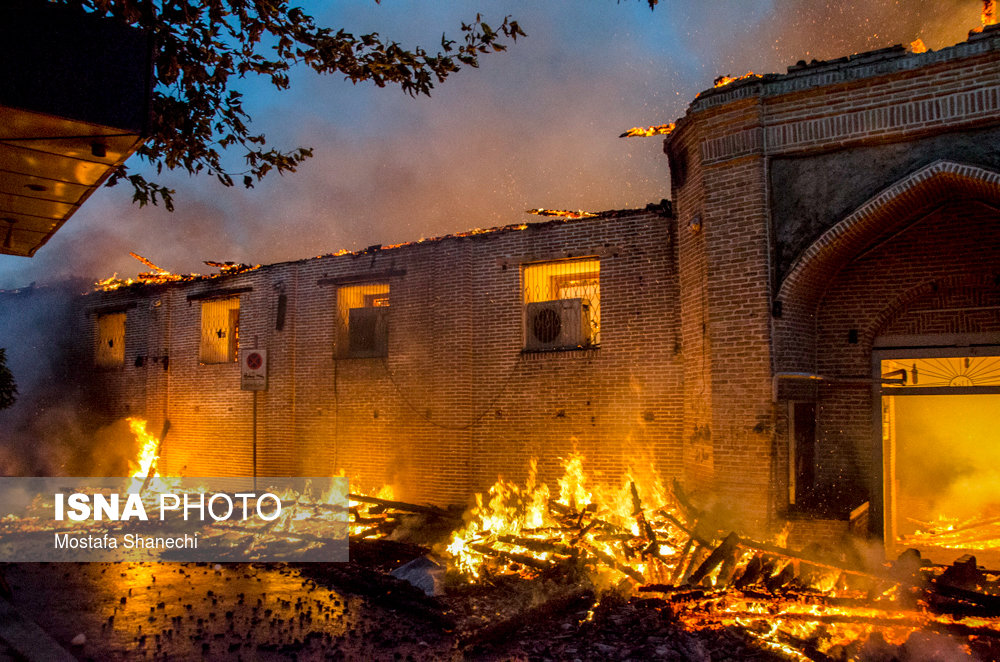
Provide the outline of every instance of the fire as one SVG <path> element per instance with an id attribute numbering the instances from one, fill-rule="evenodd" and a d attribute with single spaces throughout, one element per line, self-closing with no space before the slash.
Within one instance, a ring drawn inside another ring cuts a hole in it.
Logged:
<path id="1" fill-rule="evenodd" d="M 575 211 L 569 210 L 554 210 L 539 208 L 526 210 L 526 213 L 542 216 L 553 217 L 559 217 L 573 219 L 589 218 L 598 216 L 598 214 L 579 210 Z"/>
<path id="2" fill-rule="evenodd" d="M 740 76 L 734 77 L 723 75 L 715 79 L 714 84 L 716 88 L 725 86 L 735 82 L 752 78 L 761 78 L 762 76 L 751 71 Z"/>
<path id="3" fill-rule="evenodd" d="M 241 264 L 230 261 L 223 262 L 211 261 L 205 261 L 206 265 L 219 269 L 217 274 L 204 275 L 196 273 L 186 274 L 174 274 L 136 253 L 130 251 L 129 255 L 154 271 L 139 273 L 136 278 L 119 278 L 117 273 L 105 279 L 100 280 L 95 283 L 95 290 L 102 291 L 112 291 L 134 285 L 160 285 L 173 282 L 189 282 L 198 280 L 215 278 L 242 273 L 258 269 L 261 265 L 251 265 Z"/>
<path id="4" fill-rule="evenodd" d="M 632 469 L 619 487 L 591 486 L 583 468 L 584 456 L 575 452 L 563 460 L 563 474 L 558 480 L 558 497 L 552 498 L 547 484 L 538 484 L 536 461 L 531 462 L 525 486 L 520 486 L 501 477 L 485 495 L 476 494 L 476 505 L 465 515 L 466 525 L 454 532 L 446 548 L 455 569 L 474 580 L 486 573 L 521 572 L 544 568 L 548 563 L 578 557 L 596 584 L 611 585 L 626 577 L 636 582 L 662 580 L 671 562 L 678 563 L 685 533 L 674 523 L 679 520 L 671 514 L 677 506 L 655 473 L 643 481 L 635 480 L 636 472 Z"/>
<path id="5" fill-rule="evenodd" d="M 996 4 L 996 0 L 983 0 L 983 9 L 981 15 L 982 26 L 996 25 L 998 21 Z"/>
<path id="6" fill-rule="evenodd" d="M 928 49 L 922 39 L 918 38 L 910 43 L 909 49 L 911 53 L 916 54 L 925 53 Z"/>
<path id="7" fill-rule="evenodd" d="M 646 127 L 634 127 L 621 134 L 619 138 L 636 137 L 651 137 L 657 135 L 668 135 L 673 132 L 676 126 L 675 123 L 664 124 Z"/>
<path id="8" fill-rule="evenodd" d="M 145 479 L 149 474 L 150 470 L 158 459 L 157 453 L 159 444 L 159 440 L 147 431 L 147 420 L 130 416 L 127 420 L 132 433 L 137 438 L 140 448 L 135 464 L 139 467 L 132 473 L 131 478 Z"/>

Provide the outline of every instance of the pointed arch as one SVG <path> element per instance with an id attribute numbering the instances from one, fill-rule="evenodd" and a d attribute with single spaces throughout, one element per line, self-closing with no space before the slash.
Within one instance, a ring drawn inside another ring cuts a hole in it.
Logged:
<path id="1" fill-rule="evenodd" d="M 939 160 L 917 170 L 879 193 L 824 233 L 797 258 L 778 289 L 778 299 L 787 304 L 817 300 L 827 284 L 845 264 L 882 237 L 889 236 L 907 224 L 917 212 L 937 202 L 957 197 L 1000 201 L 1000 173 L 983 168 L 946 160 Z"/>

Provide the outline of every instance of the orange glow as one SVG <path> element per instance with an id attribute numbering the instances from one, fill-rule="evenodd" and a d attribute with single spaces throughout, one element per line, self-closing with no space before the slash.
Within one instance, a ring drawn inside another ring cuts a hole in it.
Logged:
<path id="1" fill-rule="evenodd" d="M 140 446 L 140 450 L 134 463 L 137 467 L 132 474 L 131 478 L 145 479 L 158 458 L 157 453 L 159 442 L 147 429 L 147 420 L 131 416 L 127 421 Z"/>
<path id="2" fill-rule="evenodd" d="M 984 0 L 983 4 L 983 8 L 981 16 L 982 26 L 996 25 L 998 21 L 996 4 L 996 0 Z"/>
<path id="3" fill-rule="evenodd" d="M 139 273 L 136 278 L 119 278 L 117 273 L 105 279 L 100 280 L 95 283 L 95 290 L 102 291 L 112 291 L 134 285 L 159 285 L 174 282 L 188 282 L 247 272 L 260 268 L 259 264 L 254 266 L 229 262 L 220 262 L 206 261 L 205 264 L 220 269 L 218 274 L 203 275 L 195 273 L 182 275 L 174 274 L 136 253 L 130 251 L 130 256 L 152 269 L 153 272 Z"/>
<path id="4" fill-rule="evenodd" d="M 569 210 L 556 210 L 537 208 L 526 210 L 526 213 L 542 216 L 553 217 L 560 217 L 570 219 L 590 218 L 598 216 L 598 214 L 579 210 L 575 211 Z"/>
<path id="5" fill-rule="evenodd" d="M 619 138 L 642 137 L 649 137 L 659 135 L 669 135 L 676 127 L 675 123 L 659 125 L 645 127 L 634 127 L 621 134 Z"/>
<path id="6" fill-rule="evenodd" d="M 909 49 L 911 53 L 918 54 L 927 52 L 928 48 L 924 43 L 922 39 L 918 38 L 910 43 Z"/>
<path id="7" fill-rule="evenodd" d="M 734 77 L 723 75 L 715 79 L 714 84 L 716 88 L 725 86 L 735 82 L 751 78 L 761 78 L 761 76 L 751 71 L 740 76 Z"/>

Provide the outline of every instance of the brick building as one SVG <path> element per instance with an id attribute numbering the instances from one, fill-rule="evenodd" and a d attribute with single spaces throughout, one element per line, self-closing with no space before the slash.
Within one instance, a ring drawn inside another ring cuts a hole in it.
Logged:
<path id="1" fill-rule="evenodd" d="M 172 424 L 162 457 L 166 472 L 193 475 L 240 475 L 252 472 L 255 406 L 258 475 L 326 475 L 341 469 L 371 485 L 391 484 L 408 499 L 463 503 L 469 493 L 491 486 L 499 474 L 522 480 L 535 456 L 542 476 L 551 479 L 560 474 L 559 458 L 579 449 L 609 478 L 618 478 L 628 460 L 645 455 L 669 475 L 680 475 L 681 365 L 673 227 L 669 204 L 642 210 L 522 225 L 261 267 L 238 275 L 151 287 L 127 288 L 87 297 L 97 351 L 99 387 L 112 394 L 113 416 L 143 414 L 157 431 L 165 418 Z M 268 350 L 269 388 L 256 394 L 242 390 L 238 351 Z"/>
<path id="2" fill-rule="evenodd" d="M 530 457 L 538 457 L 541 477 L 552 479 L 558 458 L 576 447 L 586 455 L 589 470 L 611 480 L 631 461 L 647 456 L 664 477 L 678 477 L 700 494 L 753 521 L 773 524 L 803 511 L 839 521 L 868 502 L 872 530 L 894 536 L 904 471 L 897 475 L 896 407 L 919 396 L 996 396 L 1000 389 L 993 367 L 1000 359 L 1000 31 L 989 29 L 954 47 L 918 54 L 896 47 L 826 62 L 800 63 L 784 73 L 747 78 L 701 93 L 664 142 L 671 173 L 672 205 L 522 226 L 274 265 L 223 278 L 95 294 L 87 302 L 104 369 L 97 373 L 118 414 L 135 413 L 174 424 L 163 453 L 168 472 L 235 474 L 251 472 L 255 409 L 259 474 L 324 473 L 340 468 L 374 483 L 393 482 L 405 498 L 456 502 L 502 475 L 521 479 Z M 241 390 L 236 348 L 269 350 L 270 388 L 255 395 Z M 943 381 L 930 378 L 937 365 L 955 373 Z"/>

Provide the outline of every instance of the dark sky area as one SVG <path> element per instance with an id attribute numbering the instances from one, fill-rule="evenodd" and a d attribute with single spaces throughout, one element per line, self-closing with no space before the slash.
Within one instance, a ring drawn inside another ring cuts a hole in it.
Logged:
<path id="1" fill-rule="evenodd" d="M 444 32 L 459 39 L 459 25 L 481 12 L 485 21 L 498 24 L 509 13 L 529 35 L 505 52 L 483 56 L 481 68 L 462 71 L 439 86 L 430 98 L 410 98 L 398 90 L 296 72 L 289 91 L 277 92 L 262 81 L 242 81 L 255 122 L 253 126 L 282 148 L 313 146 L 315 155 L 296 174 L 269 177 L 252 190 L 222 187 L 212 178 L 169 173 L 158 180 L 176 189 L 176 211 L 132 205 L 128 186 L 100 189 L 32 259 L 0 255 L 0 288 L 50 283 L 69 277 L 131 276 L 148 269 L 128 256 L 133 250 L 174 273 L 209 272 L 202 260 L 269 263 L 534 219 L 523 211 L 535 207 L 600 210 L 643 206 L 669 196 L 667 166 L 660 138 L 618 139 L 631 126 L 667 123 L 683 115 L 692 98 L 721 74 L 782 72 L 798 60 L 826 59 L 921 38 L 932 50 L 955 44 L 979 23 L 981 0 L 713 0 L 662 0 L 654 12 L 641 0 L 605 0 L 529 2 L 354 0 L 304 3 L 321 23 L 356 33 L 375 31 L 408 47 L 419 44 L 432 51 Z"/>

